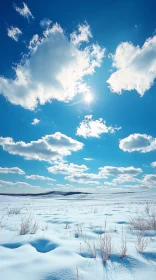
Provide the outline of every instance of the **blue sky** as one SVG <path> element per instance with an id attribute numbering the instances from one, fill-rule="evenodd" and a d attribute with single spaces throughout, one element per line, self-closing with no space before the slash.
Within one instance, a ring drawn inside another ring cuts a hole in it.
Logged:
<path id="1" fill-rule="evenodd" d="M 72 191 L 77 190 L 99 192 L 156 190 L 156 131 L 155 127 L 156 111 L 155 81 L 156 77 L 156 40 L 155 1 L 68 1 L 61 0 L 53 1 L 13 1 L 1 1 L 0 30 L 1 37 L 0 52 L 1 59 L 0 72 L 0 192 L 36 192 L 53 190 Z"/>

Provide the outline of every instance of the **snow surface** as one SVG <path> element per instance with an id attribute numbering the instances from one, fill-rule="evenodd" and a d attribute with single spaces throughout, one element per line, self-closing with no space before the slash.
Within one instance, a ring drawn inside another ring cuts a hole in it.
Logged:
<path id="1" fill-rule="evenodd" d="M 148 280 L 156 280 L 156 231 L 148 232 L 149 242 L 147 247 L 144 252 L 140 254 L 136 251 L 135 245 L 138 232 L 129 230 L 129 222 L 131 217 L 143 211 L 147 202 L 151 202 L 154 206 L 156 202 L 156 193 L 142 192 L 143 193 L 99 194 L 85 194 L 74 195 L 67 197 L 59 196 L 50 196 L 33 198 L 29 197 L 20 197 L 0 196 L 0 280 L 86 280 Z M 98 246 L 99 242 L 99 236 L 104 233 L 104 229 L 105 221 L 112 238 L 113 248 L 111 256 L 107 263 L 103 265 L 100 255 Z M 39 228 L 35 234 L 19 235 L 21 220 L 30 215 L 38 224 Z M 79 233 L 78 228 L 82 229 L 87 241 L 91 243 L 95 241 L 97 245 L 97 257 L 95 260 L 89 251 L 87 244 Z M 119 254 L 121 244 L 122 232 L 126 236 L 128 249 L 126 258 L 120 259 Z M 16 208 L 22 209 L 19 214 L 8 214 L 9 209 Z"/>

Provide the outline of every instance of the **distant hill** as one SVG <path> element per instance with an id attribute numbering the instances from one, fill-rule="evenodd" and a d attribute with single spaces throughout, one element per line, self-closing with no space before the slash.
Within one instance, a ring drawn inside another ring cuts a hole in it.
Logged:
<path id="1" fill-rule="evenodd" d="M 54 191 L 49 191 L 51 192 L 39 193 L 32 194 L 30 193 L 25 193 L 21 194 L 13 193 L 0 193 L 0 195 L 9 196 L 17 196 L 15 197 L 23 196 L 21 197 L 26 196 L 36 197 L 40 196 L 53 195 L 69 196 L 71 195 L 82 194 L 90 194 L 87 192 L 88 193 L 84 192 L 70 192 Z"/>

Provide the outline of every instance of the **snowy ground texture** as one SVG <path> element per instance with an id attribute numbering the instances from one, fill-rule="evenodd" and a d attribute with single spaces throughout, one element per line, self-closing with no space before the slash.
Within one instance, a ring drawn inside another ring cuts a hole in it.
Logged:
<path id="1" fill-rule="evenodd" d="M 37 198 L 0 196 L 0 279 L 3 280 L 89 280 L 156 280 L 156 274 L 156 194 L 144 192 L 140 194 L 125 194 L 103 195 L 101 194 L 73 195 L 69 197 L 43 197 Z M 122 256 L 123 251 L 126 251 L 125 256 Z M 149 220 L 152 226 L 148 227 Z M 25 235 L 24 230 L 28 231 Z"/>

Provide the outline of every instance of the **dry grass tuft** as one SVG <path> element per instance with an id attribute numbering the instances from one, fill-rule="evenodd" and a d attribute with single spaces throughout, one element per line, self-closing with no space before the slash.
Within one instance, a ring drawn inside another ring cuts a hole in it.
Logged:
<path id="1" fill-rule="evenodd" d="M 100 235 L 99 242 L 100 248 L 100 252 L 102 260 L 104 264 L 109 260 L 112 252 L 112 247 L 111 234 L 108 230 L 107 232 L 107 225 L 105 221 L 104 234 L 102 235 Z"/>
<path id="2" fill-rule="evenodd" d="M 35 220 L 34 222 L 32 216 L 27 216 L 27 217 L 25 216 L 22 220 L 21 225 L 20 223 L 20 228 L 19 233 L 20 235 L 24 235 L 28 233 L 33 234 L 35 234 L 37 231 L 39 227 L 38 226 L 37 222 Z"/>

